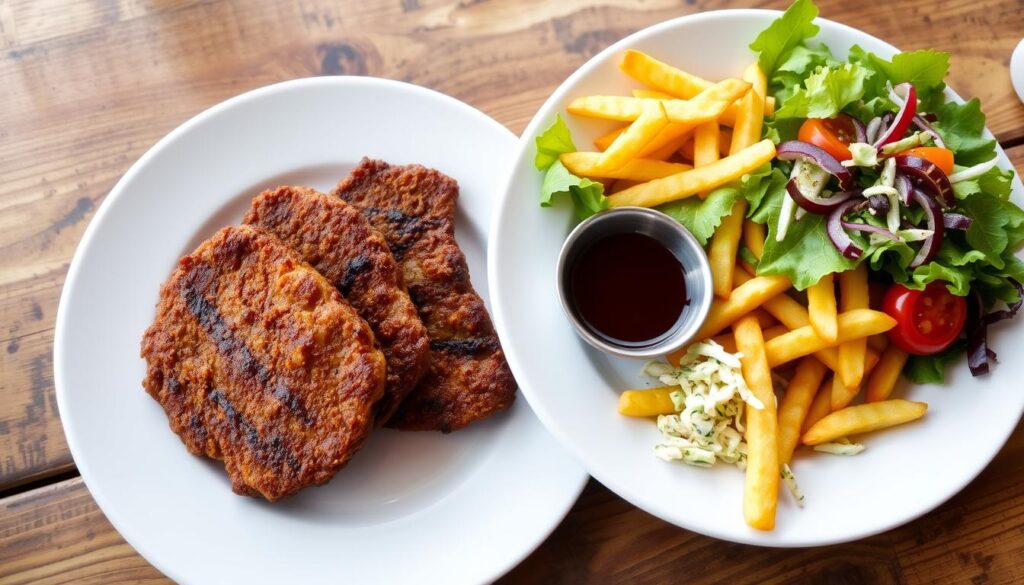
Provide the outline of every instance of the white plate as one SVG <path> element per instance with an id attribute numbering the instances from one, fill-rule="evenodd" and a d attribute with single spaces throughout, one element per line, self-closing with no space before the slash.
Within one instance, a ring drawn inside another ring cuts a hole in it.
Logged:
<path id="1" fill-rule="evenodd" d="M 178 259 L 222 226 L 239 221 L 252 195 L 278 184 L 300 184 L 328 190 L 366 155 L 398 163 L 419 163 L 441 170 L 460 181 L 457 238 L 466 254 L 476 289 L 487 299 L 485 242 L 498 177 L 515 151 L 515 136 L 488 117 L 455 99 L 407 84 L 370 78 L 334 77 L 287 82 L 250 92 L 214 107 L 179 127 L 144 155 L 112 190 L 89 227 L 75 255 L 61 299 L 55 342 L 55 378 L 59 408 L 73 457 L 92 494 L 115 527 L 147 560 L 176 581 L 194 583 L 479 583 L 497 578 L 531 552 L 563 518 L 585 484 L 586 473 L 546 432 L 521 397 L 509 411 L 450 435 L 375 430 L 362 451 L 330 482 L 275 505 L 233 494 L 221 464 L 191 456 L 171 430 L 162 409 L 141 387 L 145 364 L 139 357 L 140 339 L 153 316 L 159 288 Z"/>
<path id="2" fill-rule="evenodd" d="M 896 392 L 931 404 L 927 416 L 919 423 L 864 437 L 868 450 L 855 458 L 799 455 L 793 467 L 806 496 L 807 507 L 799 510 L 785 492 L 781 495 L 776 530 L 762 533 L 746 527 L 742 515 L 743 473 L 725 465 L 709 470 L 663 462 L 652 455 L 658 432 L 651 420 L 622 418 L 616 411 L 617 397 L 622 389 L 652 385 L 639 373 L 642 363 L 612 358 L 590 348 L 577 337 L 559 306 L 555 283 L 556 259 L 573 217 L 567 204 L 544 210 L 537 203 L 542 178 L 533 165 L 535 136 L 547 128 L 574 97 L 590 94 L 627 94 L 635 86 L 616 66 L 624 49 L 635 48 L 709 79 L 736 76 L 754 58 L 747 46 L 779 13 L 774 11 L 738 10 L 706 13 L 672 20 L 631 35 L 591 59 L 556 90 L 527 127 L 491 234 L 489 272 L 495 321 L 510 363 L 523 392 L 549 430 L 575 452 L 596 479 L 632 503 L 676 525 L 726 540 L 772 546 L 811 546 L 861 538 L 904 523 L 932 509 L 960 490 L 984 468 L 1012 432 L 1024 407 L 1024 371 L 1024 347 L 1019 342 L 1019 322 L 994 327 L 993 346 L 1002 358 L 989 377 L 973 379 L 962 362 L 954 368 L 946 387 L 924 386 Z M 842 58 L 853 43 L 885 57 L 898 52 L 894 47 L 852 28 L 820 19 L 820 39 Z M 577 146 L 583 149 L 611 125 L 565 115 Z M 1014 180 L 1014 200 L 1021 203 L 1022 184 Z M 1010 165 L 1000 149 L 1001 165 Z"/>

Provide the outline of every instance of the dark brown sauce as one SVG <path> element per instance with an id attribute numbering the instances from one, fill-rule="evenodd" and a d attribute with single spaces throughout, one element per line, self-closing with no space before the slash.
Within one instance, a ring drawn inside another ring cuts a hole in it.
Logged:
<path id="1" fill-rule="evenodd" d="M 655 339 L 669 331 L 676 325 L 687 301 L 683 267 L 675 255 L 654 238 L 642 234 L 631 233 L 611 235 L 597 241 L 579 254 L 570 270 L 570 295 L 580 317 L 590 329 L 614 342 L 636 343 Z"/>

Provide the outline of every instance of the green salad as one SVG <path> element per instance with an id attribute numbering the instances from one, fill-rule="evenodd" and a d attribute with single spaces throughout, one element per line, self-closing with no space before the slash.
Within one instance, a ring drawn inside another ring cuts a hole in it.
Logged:
<path id="1" fill-rule="evenodd" d="M 746 219 L 765 226 L 767 235 L 759 257 L 741 245 L 738 256 L 756 269 L 756 275 L 783 275 L 801 292 L 829 275 L 867 266 L 872 281 L 915 292 L 943 286 L 967 317 L 937 345 L 898 344 L 911 354 L 903 373 L 916 383 L 941 382 L 946 365 L 966 350 L 972 374 L 985 373 L 994 354 L 986 345 L 986 326 L 1013 315 L 1020 306 L 1024 264 L 1015 254 L 1024 242 L 1024 210 L 1010 200 L 1014 172 L 996 165 L 996 141 L 985 134 L 985 118 L 977 98 L 959 104 L 945 94 L 950 55 L 933 49 L 904 52 L 887 59 L 856 46 L 831 48 L 816 40 L 818 8 L 809 0 L 797 0 L 749 44 L 767 81 L 767 95 L 774 98 L 775 110 L 764 118 L 762 136 L 776 144 L 776 159 L 734 181 L 696 197 L 686 197 L 656 207 L 685 225 L 703 243 L 707 243 L 738 200 L 746 200 Z M 578 150 L 562 117 L 536 139 L 536 168 L 544 173 L 540 205 L 549 206 L 555 198 L 569 197 L 580 220 L 610 207 L 604 181 L 573 174 L 558 157 Z"/>

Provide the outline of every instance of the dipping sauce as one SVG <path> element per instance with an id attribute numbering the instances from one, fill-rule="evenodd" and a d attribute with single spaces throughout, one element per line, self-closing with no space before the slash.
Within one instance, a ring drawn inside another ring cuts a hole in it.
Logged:
<path id="1" fill-rule="evenodd" d="M 687 302 L 683 267 L 674 254 L 654 238 L 638 233 L 612 234 L 595 242 L 579 254 L 572 266 L 569 277 L 570 295 L 581 319 L 590 329 L 614 342 L 634 344 L 655 339 L 669 332 L 677 323 Z"/>

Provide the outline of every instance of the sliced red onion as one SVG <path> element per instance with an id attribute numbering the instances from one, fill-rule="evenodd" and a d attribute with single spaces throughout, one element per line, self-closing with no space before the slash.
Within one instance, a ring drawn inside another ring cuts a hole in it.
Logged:
<path id="1" fill-rule="evenodd" d="M 877 138 L 882 124 L 882 117 L 875 117 L 867 123 L 864 142 L 871 144 L 873 144 Z"/>
<path id="2" fill-rule="evenodd" d="M 887 229 L 869 224 L 842 220 L 841 223 L 842 227 L 848 230 L 853 230 L 865 232 L 878 235 L 890 240 L 898 242 L 901 241 L 900 237 Z"/>
<path id="3" fill-rule="evenodd" d="M 809 212 L 822 215 L 829 213 L 838 206 L 860 193 L 860 190 L 844 191 L 834 194 L 829 197 L 822 197 L 818 194 L 802 193 L 798 185 L 796 178 L 791 178 L 786 187 L 788 193 L 801 208 Z"/>
<path id="4" fill-rule="evenodd" d="M 927 160 L 913 155 L 897 155 L 895 159 L 898 170 L 905 174 L 918 186 L 923 188 L 938 200 L 944 207 L 949 208 L 954 206 L 954 193 L 949 179 L 939 167 Z"/>
<path id="5" fill-rule="evenodd" d="M 874 143 L 875 147 L 880 148 L 903 137 L 909 128 L 916 113 L 916 91 L 912 84 L 904 82 L 894 88 L 890 88 L 889 92 L 891 100 L 901 106 L 894 120 Z M 899 94 L 900 89 L 906 94 L 905 101 Z"/>
<path id="6" fill-rule="evenodd" d="M 953 184 L 962 181 L 976 178 L 994 168 L 997 164 L 997 158 L 993 157 L 992 159 L 957 172 L 948 177 L 950 183 Z"/>
<path id="7" fill-rule="evenodd" d="M 937 131 L 924 119 L 922 115 L 915 115 L 913 119 L 913 124 L 922 131 L 930 135 L 936 146 L 944 148 L 946 147 L 941 137 Z"/>
<path id="8" fill-rule="evenodd" d="M 965 230 L 969 229 L 973 221 L 971 218 L 965 215 L 957 213 L 950 213 L 948 212 L 943 215 L 943 226 L 948 229 Z"/>
<path id="9" fill-rule="evenodd" d="M 987 327 L 999 321 L 1013 318 L 1024 303 L 1024 285 L 1010 277 L 1008 281 L 1016 287 L 1019 295 L 1018 301 L 1008 305 L 1006 309 L 984 314 L 984 307 L 980 295 L 976 290 L 972 290 L 968 298 L 968 318 L 966 328 L 968 339 L 968 364 L 973 377 L 984 374 L 989 372 L 989 360 L 997 360 L 997 354 L 987 346 Z"/>
<path id="10" fill-rule="evenodd" d="M 909 178 L 901 174 L 897 174 L 895 178 L 894 186 L 898 192 L 900 200 L 905 206 L 909 206 L 911 203 L 911 192 L 913 187 Z"/>
<path id="11" fill-rule="evenodd" d="M 849 116 L 850 119 L 855 130 L 855 138 L 854 142 L 858 142 L 863 143 L 867 142 L 866 132 L 866 128 L 864 124 L 859 120 L 853 116 Z"/>
<path id="12" fill-rule="evenodd" d="M 843 218 L 847 211 L 861 202 L 856 199 L 850 198 L 842 204 L 834 209 L 828 217 L 827 224 L 827 232 L 830 239 L 839 252 L 845 257 L 852 260 L 856 260 L 863 254 L 863 250 L 856 244 L 845 230 L 843 226 Z"/>
<path id="13" fill-rule="evenodd" d="M 942 212 L 935 200 L 915 188 L 912 192 L 912 199 L 925 210 L 926 228 L 933 232 L 931 236 L 922 241 L 922 245 L 914 259 L 910 262 L 909 267 L 914 268 L 925 264 L 933 259 L 941 246 L 943 239 L 944 225 Z"/>
<path id="14" fill-rule="evenodd" d="M 779 144 L 776 148 L 776 157 L 781 160 L 803 160 L 811 162 L 819 166 L 838 180 L 841 189 L 846 190 L 853 188 L 854 178 L 852 173 L 830 154 L 815 145 L 797 140 L 792 140 Z"/>

